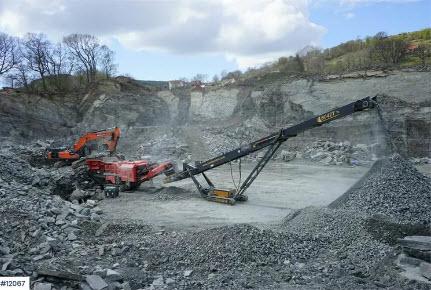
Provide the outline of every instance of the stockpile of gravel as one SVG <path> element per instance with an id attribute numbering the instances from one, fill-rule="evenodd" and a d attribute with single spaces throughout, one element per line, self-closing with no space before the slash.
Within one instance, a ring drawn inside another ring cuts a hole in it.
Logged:
<path id="1" fill-rule="evenodd" d="M 320 243 L 314 246 L 321 248 L 320 255 L 315 257 L 315 261 L 326 261 L 326 268 L 335 274 L 345 272 L 345 274 L 356 275 L 360 272 L 364 276 L 369 276 L 371 270 L 383 260 L 394 248 L 376 239 L 368 231 L 368 215 L 357 211 L 347 210 L 339 210 L 324 208 L 309 207 L 298 211 L 286 217 L 282 224 L 282 228 L 288 233 L 292 233 L 300 235 L 318 237 L 327 239 L 328 243 L 325 246 Z"/>
<path id="2" fill-rule="evenodd" d="M 372 215 L 377 214 L 382 214 L 390 217 L 396 221 L 401 223 L 416 224 L 423 224 L 427 225 L 431 224 L 431 180 L 419 172 L 407 161 L 399 155 L 394 155 L 389 158 L 377 162 L 362 180 L 361 180 L 342 196 L 330 205 L 329 207 L 362 211 Z"/>
<path id="3" fill-rule="evenodd" d="M 188 280 L 193 282 L 187 285 L 192 288 L 204 285 L 218 289 L 237 287 L 242 288 L 256 287 L 258 285 L 271 285 L 284 282 L 299 283 L 307 283 L 311 278 L 306 275 L 295 275 L 294 273 L 302 268 L 304 262 L 314 258 L 320 249 L 310 241 L 317 239 L 308 237 L 301 239 L 296 235 L 268 230 L 263 230 L 250 225 L 242 224 L 199 231 L 200 232 L 182 234 L 174 238 L 167 238 L 160 241 L 152 250 L 152 254 L 148 259 L 152 267 L 157 267 L 165 272 L 177 273 L 176 280 Z"/>

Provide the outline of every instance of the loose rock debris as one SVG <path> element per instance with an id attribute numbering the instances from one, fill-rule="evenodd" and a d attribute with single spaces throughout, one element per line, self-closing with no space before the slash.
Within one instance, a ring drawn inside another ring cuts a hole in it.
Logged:
<path id="1" fill-rule="evenodd" d="M 419 172 L 406 160 L 397 154 L 386 159 L 378 161 L 368 173 L 361 180 L 339 199 L 332 203 L 332 207 L 365 211 L 370 214 L 382 214 L 391 217 L 400 222 L 413 224 L 417 223 L 427 225 L 431 225 L 431 180 Z"/>
<path id="2" fill-rule="evenodd" d="M 8 150 L 0 152 L 0 207 L 1 211 L 0 246 L 1 276 L 31 276 L 34 288 L 47 287 L 51 289 L 236 289 L 276 289 L 293 287 L 314 288 L 374 289 L 378 288 L 407 289 L 426 289 L 430 285 L 423 281 L 409 280 L 402 275 L 394 262 L 400 253 L 398 244 L 389 242 L 403 237 L 406 227 L 410 230 L 409 235 L 414 235 L 413 229 L 419 225 L 422 235 L 431 235 L 427 230 L 430 223 L 430 181 L 421 175 L 406 161 L 399 156 L 394 156 L 381 162 L 379 170 L 373 171 L 342 198 L 333 204 L 335 208 L 307 208 L 288 215 L 280 225 L 263 229 L 247 224 L 232 225 L 192 232 L 163 231 L 148 225 L 111 221 L 105 221 L 96 198 L 90 197 L 81 204 L 69 202 L 68 196 L 53 195 L 57 178 L 72 169 L 66 166 L 53 170 L 39 166 L 33 167 L 24 156 L 19 156 Z M 155 199 L 182 198 L 190 193 L 179 194 L 176 188 L 154 189 Z M 426 263 L 421 268 L 425 275 L 421 277 L 428 280 Z M 388 229 L 402 224 L 404 230 L 394 231 Z M 376 220 L 382 221 L 377 228 Z M 395 235 L 391 240 L 386 235 Z"/>

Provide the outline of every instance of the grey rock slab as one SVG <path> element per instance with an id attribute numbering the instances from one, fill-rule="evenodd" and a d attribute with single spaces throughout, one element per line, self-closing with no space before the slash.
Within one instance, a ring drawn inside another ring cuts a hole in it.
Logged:
<path id="1" fill-rule="evenodd" d="M 74 241 L 78 238 L 77 237 L 72 231 L 67 237 L 68 240 L 70 241 Z"/>
<path id="2" fill-rule="evenodd" d="M 44 283 L 36 282 L 34 285 L 34 286 L 33 290 L 51 290 L 52 288 L 52 284 L 50 283 Z"/>
<path id="3" fill-rule="evenodd" d="M 431 251 L 431 236 L 408 236 L 403 239 L 399 239 L 399 243 L 404 247 L 406 247 L 419 250 Z"/>
<path id="4" fill-rule="evenodd" d="M 107 289 L 108 285 L 105 281 L 104 279 L 97 275 L 90 275 L 86 276 L 86 281 L 91 288 L 91 289 L 96 290 L 98 290 Z"/>
<path id="5" fill-rule="evenodd" d="M 163 277 L 158 277 L 157 279 L 153 280 L 152 285 L 153 286 L 160 286 L 164 285 Z"/>
<path id="6" fill-rule="evenodd" d="M 399 259 L 399 263 L 401 264 L 405 264 L 413 266 L 419 266 L 421 262 L 423 262 L 422 260 L 415 258 L 404 255 L 401 255 Z"/>
<path id="7" fill-rule="evenodd" d="M 123 279 L 122 275 L 118 272 L 114 270 L 110 269 L 107 269 L 106 272 L 106 281 L 112 282 L 119 281 Z"/>

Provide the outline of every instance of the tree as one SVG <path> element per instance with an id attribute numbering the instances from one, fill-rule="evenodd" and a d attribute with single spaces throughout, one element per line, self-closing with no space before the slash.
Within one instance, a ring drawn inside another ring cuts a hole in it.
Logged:
<path id="1" fill-rule="evenodd" d="M 405 57 L 407 50 L 408 44 L 401 38 L 389 38 L 386 33 L 380 32 L 376 34 L 374 38 L 372 50 L 375 57 L 386 65 L 391 65 L 398 64 Z"/>
<path id="2" fill-rule="evenodd" d="M 105 75 L 108 79 L 115 74 L 117 69 L 117 65 L 114 62 L 114 52 L 105 45 L 101 45 L 101 61 L 102 69 Z"/>
<path id="3" fill-rule="evenodd" d="M 235 70 L 237 71 L 234 71 L 227 73 L 225 77 L 221 78 L 224 79 L 232 79 L 237 80 L 241 77 L 242 73 L 240 70 Z"/>
<path id="4" fill-rule="evenodd" d="M 65 74 L 71 74 L 74 68 L 73 63 L 64 47 L 61 42 L 56 44 L 52 46 L 47 54 L 48 72 L 50 75 L 59 76 Z"/>
<path id="5" fill-rule="evenodd" d="M 49 62 L 48 64 L 51 43 L 47 40 L 45 34 L 40 34 L 28 33 L 24 39 L 23 44 L 22 57 L 25 59 L 29 69 L 37 73 L 40 77 L 42 81 L 43 89 L 47 91 L 46 77 L 49 73 Z"/>
<path id="6" fill-rule="evenodd" d="M 219 78 L 217 74 L 215 74 L 212 79 L 213 83 L 218 83 L 220 79 Z"/>
<path id="7" fill-rule="evenodd" d="M 303 59 L 303 61 L 304 71 L 314 73 L 321 73 L 323 72 L 325 63 L 323 55 L 319 49 L 315 49 L 310 51 L 309 51 Z"/>
<path id="8" fill-rule="evenodd" d="M 296 54 L 295 57 L 295 61 L 298 68 L 299 73 L 300 72 L 304 72 L 304 64 L 303 59 L 298 55 L 300 54 Z"/>
<path id="9" fill-rule="evenodd" d="M 86 34 L 71 34 L 71 35 L 64 37 L 63 41 L 68 48 L 70 52 L 75 60 L 78 66 L 85 72 L 87 83 L 94 82 L 96 78 L 97 68 L 97 64 L 99 57 L 101 53 L 100 45 L 98 39 L 94 36 Z"/>
<path id="10" fill-rule="evenodd" d="M 223 70 L 220 74 L 220 76 L 222 80 L 225 79 L 228 73 L 226 70 Z"/>
<path id="11" fill-rule="evenodd" d="M 17 40 L 14 38 L 4 33 L 0 33 L 0 75 L 6 73 L 12 69 L 16 64 L 17 58 Z"/>
<path id="12" fill-rule="evenodd" d="M 421 63 L 424 67 L 426 64 L 426 59 L 431 56 L 431 46 L 427 44 L 421 44 L 415 49 L 414 53 L 421 61 Z"/>
<path id="13" fill-rule="evenodd" d="M 24 60 L 22 60 L 17 64 L 15 68 L 15 72 L 16 86 L 20 86 L 26 88 L 24 89 L 29 90 L 29 83 L 31 79 L 31 75 L 27 64 L 26 64 Z"/>
<path id="14" fill-rule="evenodd" d="M 196 74 L 192 79 L 192 81 L 197 81 L 204 82 L 208 79 L 208 75 L 206 74 Z"/>

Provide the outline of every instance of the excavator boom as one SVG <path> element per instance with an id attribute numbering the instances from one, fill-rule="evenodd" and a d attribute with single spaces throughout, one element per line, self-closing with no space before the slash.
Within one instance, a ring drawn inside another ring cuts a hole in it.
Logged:
<path id="1" fill-rule="evenodd" d="M 88 146 L 89 142 L 96 140 L 103 140 L 104 144 L 106 150 L 111 154 L 115 152 L 118 142 L 121 133 L 119 127 L 115 127 L 104 130 L 88 132 L 79 138 L 74 144 L 72 148 L 48 148 L 47 158 L 53 160 L 76 160 L 84 156 L 88 155 L 90 150 Z"/>

